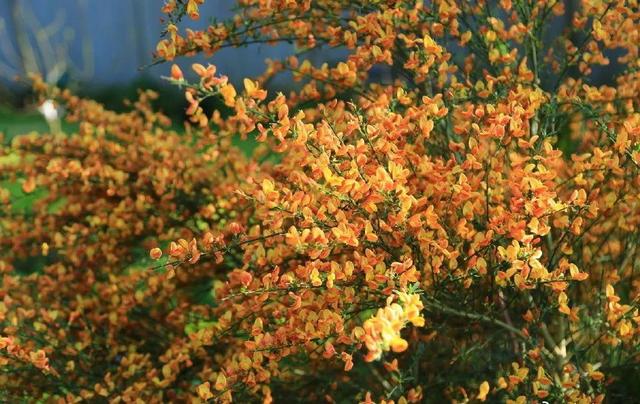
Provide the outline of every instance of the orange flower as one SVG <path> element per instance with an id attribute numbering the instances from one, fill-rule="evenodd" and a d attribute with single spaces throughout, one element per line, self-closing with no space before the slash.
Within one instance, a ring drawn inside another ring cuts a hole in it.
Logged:
<path id="1" fill-rule="evenodd" d="M 151 249 L 150 251 L 150 255 L 151 259 L 155 260 L 159 259 L 162 255 L 162 252 L 160 248 L 154 247 L 156 248 Z"/>
<path id="2" fill-rule="evenodd" d="M 183 74 L 179 66 L 175 64 L 173 64 L 171 68 L 171 78 L 178 81 L 184 80 Z"/>

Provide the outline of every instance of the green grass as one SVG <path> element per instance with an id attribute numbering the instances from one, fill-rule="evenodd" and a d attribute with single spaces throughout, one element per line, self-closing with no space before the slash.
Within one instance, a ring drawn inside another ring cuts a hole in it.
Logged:
<path id="1" fill-rule="evenodd" d="M 38 111 L 19 111 L 0 106 L 0 133 L 4 134 L 5 143 L 8 144 L 11 140 L 17 136 L 35 132 L 40 133 L 49 133 L 49 127 L 43 116 Z M 238 137 L 232 142 L 247 155 L 251 155 L 257 144 L 254 140 L 250 139 L 243 140 Z M 62 121 L 62 130 L 66 133 L 72 133 L 77 130 L 78 124 L 72 124 Z M 181 133 L 183 126 L 178 122 L 174 120 L 171 129 Z M 11 161 L 11 156 L 0 156 L 0 166 Z"/>
<path id="2" fill-rule="evenodd" d="M 35 131 L 41 133 L 49 131 L 49 127 L 43 116 L 38 111 L 20 111 L 9 109 L 5 107 L 0 107 L 0 133 L 4 133 L 5 137 L 5 142 L 9 142 L 13 138 L 18 135 L 30 133 Z M 68 128 L 71 125 L 64 125 Z"/>
<path id="3" fill-rule="evenodd" d="M 21 187 L 21 183 L 6 181 L 0 182 L 0 187 L 8 190 L 10 193 L 11 208 L 13 213 L 20 214 L 27 214 L 31 213 L 33 205 L 36 201 L 46 196 L 47 194 L 46 190 L 39 188 L 28 194 L 24 193 Z"/>

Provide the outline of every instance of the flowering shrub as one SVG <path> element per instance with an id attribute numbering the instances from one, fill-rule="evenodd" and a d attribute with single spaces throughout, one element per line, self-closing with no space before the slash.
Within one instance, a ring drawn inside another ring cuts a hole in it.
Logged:
<path id="1" fill-rule="evenodd" d="M 561 1 L 434 2 L 378 1 L 239 1 L 238 16 L 200 31 L 186 28 L 186 18 L 198 19 L 201 0 L 166 1 L 167 27 L 157 48 L 157 62 L 254 43 L 294 42 L 299 52 L 281 61 L 269 61 L 265 74 L 236 88 L 211 65 L 193 64 L 196 82 L 187 80 L 178 66 L 172 66 L 168 80 L 185 89 L 188 119 L 185 133 L 173 132 L 167 119 L 152 109 L 153 93 L 143 93 L 128 113 L 115 114 L 92 102 L 34 82 L 41 95 L 65 106 L 68 120 L 79 123 L 78 133 L 19 136 L 5 152 L 2 175 L 23 190 L 1 193 L 6 202 L 39 191 L 39 199 L 28 212 L 6 206 L 0 224 L 2 286 L 1 391 L 9 398 L 77 400 L 263 402 L 297 399 L 333 402 L 595 402 L 627 400 L 637 394 L 640 336 L 639 292 L 640 142 L 638 30 L 640 15 L 635 2 L 584 0 L 571 12 Z M 349 54 L 342 62 L 313 66 L 303 54 L 319 47 L 344 49 Z M 289 95 L 267 93 L 266 81 L 280 73 L 290 74 L 297 86 Z M 260 146 L 247 158 L 231 143 L 235 136 L 256 139 Z M 209 97 L 219 97 L 227 109 L 208 114 L 200 104 Z M 609 65 L 607 84 L 597 84 L 595 72 Z M 563 32 L 556 29 L 564 17 L 571 22 Z"/>

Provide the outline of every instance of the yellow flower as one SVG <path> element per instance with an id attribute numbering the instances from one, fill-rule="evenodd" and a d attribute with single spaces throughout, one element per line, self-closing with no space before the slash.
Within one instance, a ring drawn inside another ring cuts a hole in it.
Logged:
<path id="1" fill-rule="evenodd" d="M 391 350 L 394 352 L 404 352 L 408 347 L 408 341 L 402 338 L 400 334 L 402 329 L 409 323 L 419 327 L 424 326 L 425 322 L 424 318 L 420 315 L 423 305 L 420 299 L 419 295 L 402 292 L 398 292 L 398 297 L 401 304 L 391 302 L 391 297 L 386 307 L 378 309 L 376 315 L 366 320 L 363 325 L 364 333 L 361 337 L 370 353 L 364 359 L 370 361 L 376 360 L 380 358 L 383 352 Z"/>
<path id="2" fill-rule="evenodd" d="M 490 390 L 490 386 L 488 382 L 484 380 L 479 387 L 479 392 L 476 398 L 479 400 L 484 402 Z"/>

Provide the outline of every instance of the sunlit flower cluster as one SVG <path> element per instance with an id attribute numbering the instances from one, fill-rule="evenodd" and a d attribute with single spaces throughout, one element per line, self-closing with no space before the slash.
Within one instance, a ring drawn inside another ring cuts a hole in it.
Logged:
<path id="1" fill-rule="evenodd" d="M 408 322 L 417 327 L 421 327 L 425 325 L 425 320 L 421 315 L 423 305 L 420 299 L 419 295 L 399 292 L 398 297 L 401 303 L 391 302 L 393 297 L 389 298 L 385 307 L 379 309 L 375 315 L 365 321 L 363 325 L 364 333 L 362 338 L 369 352 L 365 357 L 366 361 L 379 359 L 384 351 L 402 352 L 406 350 L 408 346 L 408 342 L 399 335 Z"/>

